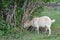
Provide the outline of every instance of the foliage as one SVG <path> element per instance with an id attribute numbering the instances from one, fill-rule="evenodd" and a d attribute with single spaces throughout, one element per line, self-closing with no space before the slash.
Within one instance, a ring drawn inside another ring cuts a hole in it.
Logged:
<path id="1" fill-rule="evenodd" d="M 28 31 L 24 29 L 20 26 L 21 24 L 19 23 L 21 23 L 24 12 L 24 10 L 22 9 L 25 1 L 27 0 L 4 0 L 0 0 L 0 36 L 8 36 L 7 37 L 8 40 L 13 39 L 17 38 L 16 39 L 18 38 L 18 40 L 21 40 L 19 39 L 24 40 L 41 40 L 39 39 L 44 40 L 44 39 L 47 40 L 53 40 L 51 39 L 56 40 L 60 39 L 59 35 L 60 36 L 59 32 L 58 34 L 59 31 L 54 32 L 56 33 L 53 32 L 55 28 L 56 30 L 59 29 L 60 29 L 59 25 L 60 27 L 60 18 L 59 20 L 60 14 L 60 8 L 56 8 L 52 9 L 54 8 L 50 9 L 52 8 L 46 8 L 48 7 L 41 6 L 34 10 L 33 14 L 31 15 L 30 20 L 34 17 L 38 17 L 39 15 L 39 17 L 45 15 L 46 15 L 52 18 L 53 20 L 53 18 L 56 19 L 56 23 L 55 21 L 54 25 L 52 25 L 52 29 L 53 29 L 52 33 L 54 33 L 49 37 L 45 37 L 48 35 L 41 34 L 37 34 L 33 31 Z M 15 27 L 9 23 L 7 22 L 5 21 L 7 20 L 4 20 L 1 12 L 2 8 L 7 9 L 8 8 L 10 4 L 14 6 L 14 2 L 16 1 L 17 5 L 16 14 L 16 27 Z M 29 1 L 36 3 L 34 2 L 39 1 L 40 2 L 41 1 L 41 3 L 45 4 L 46 3 L 53 2 L 57 3 L 60 2 L 60 0 L 29 0 L 28 1 L 29 4 Z M 5 37 L 1 38 L 3 39 Z M 56 35 L 54 34 L 57 33 Z M 31 11 L 31 10 L 30 9 L 30 11 Z M 51 16 L 51 14 L 52 14 L 52 15 Z M 33 34 L 33 32 L 34 32 L 34 33 Z M 57 36 L 58 36 L 58 37 L 57 38 Z M 11 37 L 11 38 L 10 39 L 10 37 Z M 31 37 L 31 38 L 30 39 L 30 37 Z"/>

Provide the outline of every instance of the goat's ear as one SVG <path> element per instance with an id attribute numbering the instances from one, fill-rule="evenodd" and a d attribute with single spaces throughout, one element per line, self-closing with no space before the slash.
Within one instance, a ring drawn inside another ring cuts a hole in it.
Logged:
<path id="1" fill-rule="evenodd" d="M 27 21 L 29 21 L 28 19 Z"/>
<path id="2" fill-rule="evenodd" d="M 30 20 L 26 20 L 24 23 L 28 22 Z"/>
<path id="3" fill-rule="evenodd" d="M 29 22 L 29 20 L 26 21 Z"/>

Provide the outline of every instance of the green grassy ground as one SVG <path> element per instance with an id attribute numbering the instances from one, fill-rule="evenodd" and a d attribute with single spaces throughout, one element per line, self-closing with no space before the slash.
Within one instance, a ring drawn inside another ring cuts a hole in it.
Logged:
<path id="1" fill-rule="evenodd" d="M 51 36 L 46 35 L 49 33 L 45 34 L 47 33 L 44 33 L 40 34 L 42 33 L 38 34 L 33 32 L 27 32 L 25 35 L 21 36 L 20 40 L 60 40 L 60 8 L 57 7 L 53 8 L 49 7 L 50 8 L 45 7 L 47 8 L 44 8 L 44 11 L 40 13 L 38 13 L 39 9 L 37 12 L 36 11 L 34 16 L 36 17 L 37 16 L 48 16 L 52 19 L 55 19 L 56 21 L 56 22 L 52 24 L 51 29 L 52 29 L 52 33 Z"/>
<path id="2" fill-rule="evenodd" d="M 46 15 L 50 17 L 51 19 L 55 19 L 56 21 L 56 22 L 52 24 L 51 29 L 52 29 L 52 33 L 49 37 L 48 34 L 49 33 L 43 33 L 37 34 L 36 32 L 32 31 L 25 31 L 25 30 L 22 32 L 23 31 L 16 33 L 6 36 L 4 36 L 0 37 L 1 40 L 60 40 L 60 8 L 56 7 L 58 8 L 50 8 L 52 7 L 49 8 L 45 7 L 43 11 L 40 13 L 39 14 L 39 10 L 35 12 L 35 13 L 34 17 L 39 16 L 45 16 L 43 15 L 47 16 Z"/>

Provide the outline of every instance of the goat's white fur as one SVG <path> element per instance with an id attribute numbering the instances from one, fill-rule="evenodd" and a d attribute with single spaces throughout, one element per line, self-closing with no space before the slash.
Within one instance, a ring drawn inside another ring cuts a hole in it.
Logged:
<path id="1" fill-rule="evenodd" d="M 51 20 L 48 16 L 41 16 L 43 17 L 38 17 L 34 18 L 30 21 L 28 21 L 25 23 L 24 24 L 24 28 L 29 27 L 30 26 L 38 28 L 37 29 L 38 34 L 39 32 L 39 27 L 46 27 L 46 31 L 49 30 L 49 36 L 51 33 L 51 28 L 50 28 L 52 23 L 55 22 L 55 19 Z"/>

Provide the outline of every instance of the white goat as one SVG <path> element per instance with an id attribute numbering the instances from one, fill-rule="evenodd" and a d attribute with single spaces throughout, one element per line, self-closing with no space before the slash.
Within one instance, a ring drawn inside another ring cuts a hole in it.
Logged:
<path id="1" fill-rule="evenodd" d="M 29 27 L 30 26 L 38 28 L 37 29 L 38 34 L 39 32 L 39 27 L 46 27 L 46 31 L 49 30 L 49 36 L 51 33 L 51 29 L 50 28 L 52 23 L 55 22 L 55 19 L 51 20 L 48 16 L 44 16 L 40 17 L 34 18 L 30 21 L 26 21 L 28 22 L 24 23 L 24 28 Z"/>

